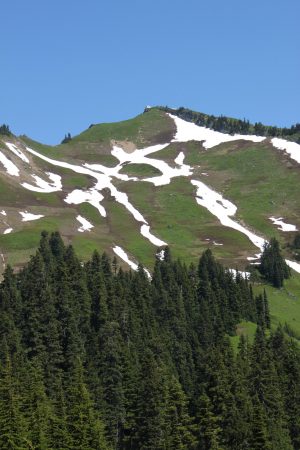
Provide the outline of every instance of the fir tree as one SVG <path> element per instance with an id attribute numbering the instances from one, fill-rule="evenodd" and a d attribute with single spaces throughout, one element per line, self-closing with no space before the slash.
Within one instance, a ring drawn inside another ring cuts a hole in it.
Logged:
<path id="1" fill-rule="evenodd" d="M 279 242 L 275 238 L 271 238 L 270 242 L 265 244 L 263 252 L 261 257 L 259 269 L 262 275 L 275 287 L 279 288 L 283 286 L 284 279 L 290 278 L 291 274 L 290 270 L 283 258 L 280 251 Z"/>

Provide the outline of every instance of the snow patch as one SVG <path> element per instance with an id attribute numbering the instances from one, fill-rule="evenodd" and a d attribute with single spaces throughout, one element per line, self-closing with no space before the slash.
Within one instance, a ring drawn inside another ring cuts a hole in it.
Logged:
<path id="1" fill-rule="evenodd" d="M 165 251 L 163 248 L 160 252 L 156 253 L 156 257 L 161 261 L 163 261 L 165 256 Z"/>
<path id="2" fill-rule="evenodd" d="M 64 201 L 69 204 L 73 204 L 77 205 L 86 202 L 90 204 L 96 208 L 99 212 L 102 217 L 106 217 L 106 212 L 105 208 L 99 203 L 104 199 L 103 195 L 94 188 L 89 189 L 91 190 L 85 191 L 77 189 L 73 190 L 72 192 L 68 194 Z"/>
<path id="3" fill-rule="evenodd" d="M 181 166 L 183 165 L 183 163 L 185 156 L 183 152 L 180 152 L 174 161 L 177 164 Z"/>
<path id="4" fill-rule="evenodd" d="M 125 262 L 135 271 L 139 270 L 138 269 L 138 265 L 129 259 L 128 255 L 126 253 L 121 247 L 117 246 L 116 245 L 113 249 L 114 253 L 118 256 Z M 144 270 L 150 280 L 152 278 L 150 272 L 146 269 L 144 267 Z"/>
<path id="5" fill-rule="evenodd" d="M 234 276 L 235 279 L 239 273 L 239 275 L 240 275 L 245 279 L 249 279 L 250 275 L 250 273 L 248 272 L 240 271 L 233 269 L 228 269 L 230 273 Z"/>
<path id="6" fill-rule="evenodd" d="M 113 249 L 114 253 L 118 256 L 125 262 L 135 271 L 137 271 L 138 267 L 138 265 L 129 259 L 128 255 L 126 253 L 121 247 L 117 246 L 116 245 Z"/>
<path id="7" fill-rule="evenodd" d="M 293 269 L 295 271 L 299 273 L 300 273 L 300 264 L 296 262 L 292 261 L 286 259 L 285 261 L 289 267 Z"/>
<path id="8" fill-rule="evenodd" d="M 277 138 L 272 138 L 271 141 L 272 145 L 276 148 L 280 150 L 282 150 L 289 154 L 291 158 L 295 160 L 296 162 L 300 163 L 300 145 L 294 142 L 291 142 L 283 139 Z"/>
<path id="9" fill-rule="evenodd" d="M 19 212 L 22 217 L 22 222 L 29 221 L 37 220 L 45 216 L 43 215 L 38 215 L 30 213 L 29 213 L 26 211 L 22 212 Z"/>
<path id="10" fill-rule="evenodd" d="M 162 246 L 166 246 L 167 244 L 163 241 L 156 237 L 152 234 L 150 232 L 150 226 L 145 224 L 143 224 L 140 231 L 142 235 L 148 239 L 152 244 L 158 247 Z"/>
<path id="11" fill-rule="evenodd" d="M 15 164 L 10 160 L 0 151 L 0 161 L 6 170 L 9 175 L 15 176 L 19 176 L 19 170 Z"/>
<path id="12" fill-rule="evenodd" d="M 262 250 L 266 241 L 262 238 L 256 235 L 241 225 L 230 218 L 230 217 L 235 215 L 237 208 L 232 202 L 223 198 L 222 195 L 214 191 L 204 184 L 203 182 L 195 180 L 191 180 L 192 184 L 197 187 L 196 198 L 197 203 L 207 209 L 215 216 L 219 219 L 222 225 L 232 228 L 246 235 L 253 244 L 258 247 Z"/>
<path id="13" fill-rule="evenodd" d="M 256 256 L 254 257 L 247 257 L 247 260 L 252 261 L 256 261 L 260 259 L 262 254 L 263 253 L 258 253 L 254 255 Z"/>
<path id="14" fill-rule="evenodd" d="M 229 201 L 224 199 L 220 194 L 214 191 L 200 181 L 195 180 L 191 180 L 191 183 L 197 187 L 196 199 L 197 203 L 206 208 L 219 219 L 222 225 L 232 228 L 246 235 L 254 245 L 263 251 L 266 241 L 262 238 L 256 235 L 238 223 L 232 220 L 229 216 L 235 215 L 237 209 L 235 205 Z M 300 264 L 289 260 L 285 260 L 290 267 L 297 272 L 300 273 Z M 257 258 L 248 257 L 247 260 L 257 260 L 262 254 L 256 254 Z"/>
<path id="15" fill-rule="evenodd" d="M 21 184 L 23 187 L 27 189 L 35 192 L 46 193 L 54 192 L 62 190 L 61 176 L 54 174 L 50 172 L 46 172 L 52 182 L 52 183 L 45 181 L 41 178 L 39 176 L 33 175 L 32 176 L 34 179 L 38 187 L 32 185 L 26 182 Z"/>
<path id="16" fill-rule="evenodd" d="M 120 192 L 111 182 L 111 178 L 106 174 L 98 173 L 87 167 L 84 167 L 52 159 L 40 154 L 34 150 L 26 146 L 27 151 L 55 166 L 66 168 L 72 170 L 77 173 L 88 175 L 96 179 L 96 183 L 94 187 L 88 191 L 78 190 L 80 189 L 75 190 L 68 195 L 65 200 L 68 203 L 78 204 L 83 202 L 87 202 L 97 208 L 102 217 L 106 217 L 106 212 L 104 208 L 100 203 L 104 197 L 99 191 L 105 188 L 109 189 L 113 197 L 115 197 L 116 201 L 124 205 L 137 221 L 146 222 L 144 218 L 128 200 L 128 196 L 124 193 Z M 145 149 L 145 151 L 156 151 L 163 146 L 160 145 Z M 107 168 L 108 172 L 109 168 Z"/>
<path id="17" fill-rule="evenodd" d="M 81 227 L 78 228 L 79 233 L 80 232 L 89 231 L 94 227 L 88 220 L 83 217 L 79 215 L 75 218 L 81 223 Z"/>
<path id="18" fill-rule="evenodd" d="M 284 221 L 283 223 L 283 218 L 281 217 L 277 218 L 273 217 L 268 218 L 273 222 L 274 225 L 277 225 L 279 230 L 286 232 L 294 231 L 298 231 L 295 225 L 285 223 Z"/>
<path id="19" fill-rule="evenodd" d="M 172 114 L 167 114 L 174 120 L 177 130 L 173 142 L 185 142 L 193 140 L 200 141 L 204 141 L 203 145 L 206 149 L 211 148 L 222 143 L 227 142 L 239 140 L 246 140 L 254 142 L 261 142 L 267 138 L 259 136 L 253 135 L 238 135 L 240 134 L 231 135 L 215 131 L 211 129 L 199 126 L 193 123 L 184 120 Z"/>
<path id="20" fill-rule="evenodd" d="M 143 149 L 139 149 L 129 154 L 125 152 L 122 148 L 114 146 L 114 147 L 111 153 L 114 156 L 119 160 L 120 164 L 128 163 L 139 164 L 146 164 L 151 166 L 162 172 L 163 175 L 147 178 L 142 181 L 152 182 L 155 186 L 159 186 L 169 184 L 172 178 L 180 176 L 188 176 L 192 174 L 190 166 L 183 164 L 184 155 L 181 151 L 175 161 L 180 167 L 172 168 L 164 161 L 146 157 L 153 153 L 161 150 L 167 147 L 170 144 L 168 143 L 148 147 Z"/>
<path id="21" fill-rule="evenodd" d="M 11 143 L 7 143 L 6 141 L 6 146 L 17 156 L 22 160 L 27 163 L 29 163 L 29 160 L 19 148 L 15 145 Z"/>

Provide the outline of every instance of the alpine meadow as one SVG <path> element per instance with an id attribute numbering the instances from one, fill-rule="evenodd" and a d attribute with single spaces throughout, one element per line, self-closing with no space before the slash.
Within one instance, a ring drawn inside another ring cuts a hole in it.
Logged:
<path id="1" fill-rule="evenodd" d="M 67 132 L 58 146 L 44 145 L 24 135 L 16 136 L 6 123 L 0 128 L 0 450 L 23 450 L 300 450 L 300 201 L 300 123 L 284 128 L 193 111 L 184 107 L 148 106 L 138 116 L 121 122 L 92 124 L 76 137 Z"/>

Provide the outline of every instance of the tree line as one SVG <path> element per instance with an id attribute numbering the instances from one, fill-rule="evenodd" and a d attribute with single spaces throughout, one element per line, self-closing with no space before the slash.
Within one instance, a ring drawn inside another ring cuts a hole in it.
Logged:
<path id="1" fill-rule="evenodd" d="M 0 127 L 0 135 L 5 135 L 10 136 L 12 134 L 10 130 L 8 125 L 4 124 L 3 123 Z"/>
<path id="2" fill-rule="evenodd" d="M 164 260 L 156 259 L 152 280 L 148 279 L 142 267 L 137 272 L 125 271 L 105 255 L 95 251 L 89 261 L 82 265 L 71 246 L 65 246 L 59 234 L 43 232 L 38 250 L 23 269 L 17 273 L 7 266 L 0 288 L 0 449 L 110 450 L 115 449 L 189 450 L 270 449 L 287 450 L 300 448 L 300 354 L 298 345 L 285 334 L 283 329 L 272 330 L 266 292 L 255 297 L 250 283 L 238 274 L 234 276 L 215 260 L 210 250 L 203 253 L 197 265 L 188 265 L 171 257 L 170 248 L 165 248 Z M 241 336 L 237 353 L 233 351 L 229 337 L 235 335 L 236 326 L 242 319 L 257 323 L 257 330 L 253 344 Z"/>
<path id="3" fill-rule="evenodd" d="M 206 127 L 223 133 L 249 135 L 256 135 L 270 137 L 280 137 L 300 143 L 300 123 L 296 123 L 289 128 L 285 127 L 268 126 L 263 124 L 260 122 L 256 122 L 252 124 L 246 119 L 241 120 L 241 119 L 230 118 L 225 116 L 216 116 L 193 111 L 189 109 L 182 107 L 175 110 L 166 106 L 159 106 L 158 108 L 164 111 L 177 116 L 187 121 L 195 123 L 196 125 Z M 150 108 L 145 108 L 146 113 Z"/>

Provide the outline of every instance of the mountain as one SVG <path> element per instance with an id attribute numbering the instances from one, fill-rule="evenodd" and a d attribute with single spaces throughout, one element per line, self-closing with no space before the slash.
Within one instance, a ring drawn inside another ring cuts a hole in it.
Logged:
<path id="1" fill-rule="evenodd" d="M 51 147 L 33 141 L 25 136 L 15 137 L 6 125 L 0 127 L 0 251 L 1 257 L 0 312 L 0 448 L 121 450 L 160 449 L 168 450 L 255 449 L 291 450 L 300 448 L 300 208 L 298 197 L 300 151 L 298 124 L 286 130 L 224 117 L 218 118 L 182 108 L 148 107 L 138 117 L 121 123 L 93 125 L 76 137 L 66 135 L 61 145 Z"/>
<path id="2" fill-rule="evenodd" d="M 300 268 L 291 245 L 300 227 L 300 206 L 297 189 L 300 181 L 300 160 L 299 125 L 283 129 L 223 117 L 219 118 L 181 108 L 175 110 L 165 107 L 147 107 L 144 113 L 132 119 L 117 123 L 92 125 L 78 136 L 65 139 L 66 143 L 52 147 L 38 143 L 25 136 L 15 137 L 5 128 L 0 135 L 0 241 L 2 270 L 8 263 L 21 267 L 37 249 L 41 230 L 60 231 L 66 243 L 72 243 L 80 258 L 86 260 L 95 248 L 122 259 L 122 263 L 136 269 L 140 262 L 151 273 L 156 254 L 160 255 L 166 244 L 172 248 L 173 257 L 189 262 L 196 262 L 203 251 L 210 247 L 214 254 L 225 266 L 244 271 L 250 263 L 255 264 L 265 242 L 274 236 L 280 241 L 285 258 L 293 270 L 294 276 L 287 286 L 287 292 L 278 294 L 290 301 L 295 294 L 299 298 Z"/>

